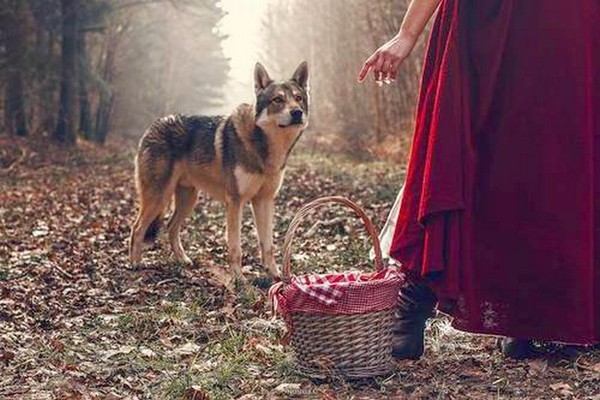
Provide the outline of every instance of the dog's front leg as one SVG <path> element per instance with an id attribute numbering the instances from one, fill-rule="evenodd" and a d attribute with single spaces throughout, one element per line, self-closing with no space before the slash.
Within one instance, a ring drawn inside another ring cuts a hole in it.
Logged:
<path id="1" fill-rule="evenodd" d="M 274 199 L 270 197 L 257 197 L 252 200 L 252 206 L 254 218 L 261 250 L 262 263 L 267 267 L 272 277 L 276 278 L 279 277 L 279 272 L 274 259 L 273 238 L 273 225 Z"/>
<path id="2" fill-rule="evenodd" d="M 227 226 L 226 228 L 227 232 L 228 254 L 229 264 L 236 276 L 242 277 L 241 260 L 241 228 L 242 206 L 241 201 L 234 199 L 229 199 L 227 202 Z"/>

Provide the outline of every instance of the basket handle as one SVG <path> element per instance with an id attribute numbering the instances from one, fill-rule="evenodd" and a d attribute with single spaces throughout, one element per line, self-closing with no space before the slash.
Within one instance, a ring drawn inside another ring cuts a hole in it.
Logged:
<path id="1" fill-rule="evenodd" d="M 296 213 L 289 226 L 285 236 L 283 248 L 284 256 L 282 282 L 289 283 L 291 279 L 291 257 L 292 253 L 291 246 L 295 233 L 297 229 L 305 217 L 313 210 L 321 207 L 329 203 L 337 203 L 342 204 L 352 209 L 362 220 L 366 229 L 369 234 L 374 245 L 375 255 L 375 268 L 378 272 L 383 269 L 382 254 L 378 235 L 373 224 L 362 208 L 347 198 L 339 196 L 327 196 L 312 201 L 305 205 Z"/>

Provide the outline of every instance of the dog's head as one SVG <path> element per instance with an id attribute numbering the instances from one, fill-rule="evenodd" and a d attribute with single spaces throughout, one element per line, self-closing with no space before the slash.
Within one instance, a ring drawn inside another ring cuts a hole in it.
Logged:
<path id="1" fill-rule="evenodd" d="M 255 80 L 256 104 L 255 102 L 256 124 L 263 129 L 271 128 L 301 130 L 307 127 L 308 121 L 308 67 L 306 62 L 302 62 L 297 68 L 290 80 L 279 82 L 274 82 L 269 76 L 265 68 L 259 63 L 256 64 L 254 76 Z"/>

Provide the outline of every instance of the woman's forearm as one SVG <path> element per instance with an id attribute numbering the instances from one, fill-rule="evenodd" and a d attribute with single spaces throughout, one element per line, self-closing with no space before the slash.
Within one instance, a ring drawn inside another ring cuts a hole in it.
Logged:
<path id="1" fill-rule="evenodd" d="M 410 3 L 400 28 L 398 35 L 406 37 L 416 41 L 423 31 L 428 22 L 437 8 L 441 0 L 412 0 Z"/>

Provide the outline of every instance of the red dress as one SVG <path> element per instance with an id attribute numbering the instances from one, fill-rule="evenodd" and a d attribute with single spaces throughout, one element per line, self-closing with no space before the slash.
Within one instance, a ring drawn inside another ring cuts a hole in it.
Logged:
<path id="1" fill-rule="evenodd" d="M 600 342 L 600 0 L 443 0 L 430 41 L 423 76 L 415 132 L 405 190 L 390 253 L 411 272 L 427 278 L 439 296 L 441 309 L 453 315 L 455 328 L 471 332 L 584 344 Z"/>

